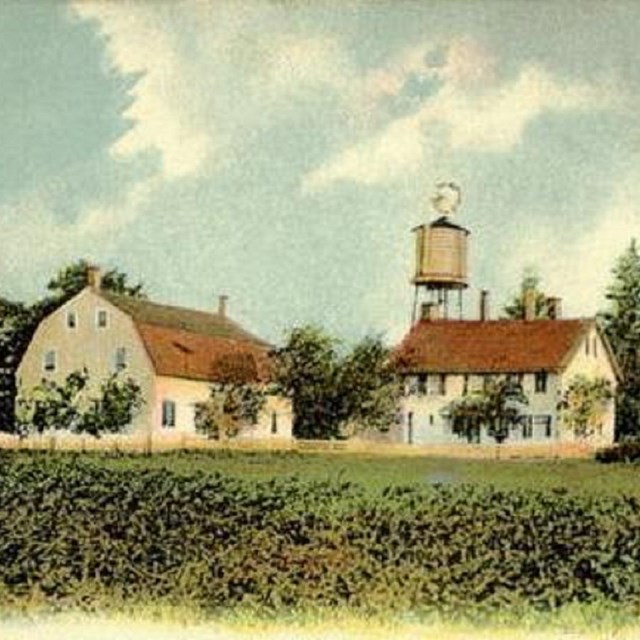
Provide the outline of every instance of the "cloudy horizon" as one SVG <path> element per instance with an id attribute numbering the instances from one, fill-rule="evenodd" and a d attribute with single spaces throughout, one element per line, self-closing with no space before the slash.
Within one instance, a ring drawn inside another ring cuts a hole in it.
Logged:
<path id="1" fill-rule="evenodd" d="M 0 6 L 0 79 L 5 97 L 0 105 L 0 220 L 1 297 L 30 300 L 41 294 L 53 271 L 78 257 L 125 270 L 134 281 L 143 280 L 152 299 L 173 304 L 213 309 L 218 293 L 230 294 L 230 314 L 270 340 L 280 340 L 287 327 L 311 321 L 349 340 L 374 332 L 396 341 L 406 329 L 411 313 L 412 227 L 434 216 L 428 204 L 437 181 L 452 180 L 462 187 L 462 204 L 455 219 L 471 230 L 470 282 L 465 305 L 468 316 L 475 315 L 479 288 L 492 290 L 493 315 L 515 291 L 525 268 L 535 268 L 547 293 L 563 297 L 565 315 L 588 316 L 600 309 L 615 260 L 640 233 L 640 70 L 635 63 L 640 7 L 636 2 L 555 2 L 447 1 L 255 2 L 246 1 L 104 2 L 75 0 L 65 3 L 7 1 Z"/>

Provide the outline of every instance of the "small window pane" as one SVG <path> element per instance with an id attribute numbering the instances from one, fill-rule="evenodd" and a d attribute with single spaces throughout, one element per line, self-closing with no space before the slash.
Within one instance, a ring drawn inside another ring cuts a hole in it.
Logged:
<path id="1" fill-rule="evenodd" d="M 271 433 L 273 434 L 277 434 L 278 428 L 277 413 L 273 412 L 271 416 Z"/>
<path id="2" fill-rule="evenodd" d="M 97 311 L 97 326 L 100 328 L 106 328 L 107 326 L 107 311 L 103 309 L 101 309 Z"/>
<path id="3" fill-rule="evenodd" d="M 535 375 L 535 393 L 546 393 L 547 389 L 547 372 L 537 372 Z"/>
<path id="4" fill-rule="evenodd" d="M 45 372 L 54 372 L 56 369 L 56 355 L 55 351 L 51 350 L 45 353 L 43 367 Z"/>
<path id="5" fill-rule="evenodd" d="M 117 371 L 124 370 L 127 366 L 127 353 L 125 347 L 121 347 L 116 350 L 115 361 L 115 367 Z"/>
<path id="6" fill-rule="evenodd" d="M 68 328 L 73 329 L 77 327 L 77 316 L 75 312 L 73 311 L 69 311 L 66 318 L 67 322 L 67 326 Z"/>
<path id="7" fill-rule="evenodd" d="M 175 419 L 176 411 L 175 402 L 168 400 L 164 400 L 162 404 L 162 427 L 171 428 L 175 427 Z"/>

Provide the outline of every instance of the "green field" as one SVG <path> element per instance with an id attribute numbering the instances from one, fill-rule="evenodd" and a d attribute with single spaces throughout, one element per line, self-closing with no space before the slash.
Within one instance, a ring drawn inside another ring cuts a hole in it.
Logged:
<path id="1" fill-rule="evenodd" d="M 252 452 L 224 451 L 198 451 L 159 453 L 149 457 L 140 455 L 89 453 L 82 454 L 57 452 L 47 453 L 6 452 L 1 455 L 13 460 L 36 460 L 49 457 L 64 459 L 80 457 L 83 461 L 113 469 L 165 469 L 174 473 L 190 475 L 195 472 L 223 474 L 244 479 L 266 480 L 293 476 L 309 480 L 339 480 L 358 484 L 368 490 L 376 492 L 388 486 L 410 485 L 419 486 L 472 484 L 479 486 L 493 486 L 500 489 L 565 489 L 569 491 L 597 495 L 640 495 L 640 464 L 603 464 L 590 460 L 471 460 L 408 456 L 389 456 L 342 453 Z"/>

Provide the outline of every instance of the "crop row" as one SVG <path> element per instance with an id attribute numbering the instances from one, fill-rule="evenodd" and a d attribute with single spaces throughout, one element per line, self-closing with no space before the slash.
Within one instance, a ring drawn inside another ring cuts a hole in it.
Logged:
<path id="1" fill-rule="evenodd" d="M 465 608 L 493 609 L 526 605 L 546 609 L 570 603 L 606 600 L 636 606 L 640 600 L 640 503 L 634 498 L 594 498 L 571 496 L 562 492 L 508 491 L 472 487 L 392 488 L 374 496 L 353 483 L 311 482 L 294 478 L 255 483 L 212 474 L 175 475 L 165 470 L 107 470 L 82 458 L 52 459 L 43 456 L 24 461 L 0 456 L 0 593 L 13 599 L 30 598 L 36 592 L 52 603 L 94 604 L 109 593 L 125 599 L 184 601 L 209 609 L 243 606 L 277 610 L 300 607 L 345 606 L 374 611 L 450 611 Z"/>

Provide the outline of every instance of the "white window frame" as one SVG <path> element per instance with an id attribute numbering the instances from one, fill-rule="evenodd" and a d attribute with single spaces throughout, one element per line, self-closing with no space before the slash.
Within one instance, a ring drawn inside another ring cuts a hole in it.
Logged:
<path id="1" fill-rule="evenodd" d="M 96 328 L 100 329 L 104 329 L 108 328 L 109 324 L 109 315 L 107 309 L 101 308 L 97 308 L 95 316 L 95 324 Z M 101 314 L 104 314 L 105 322 L 104 326 L 100 322 Z"/>
<path id="2" fill-rule="evenodd" d="M 58 369 L 58 364 L 57 349 L 49 349 L 44 352 L 42 363 L 42 369 L 44 373 L 55 373 Z M 52 354 L 52 368 L 48 368 L 48 356 Z"/>
<path id="3" fill-rule="evenodd" d="M 165 429 L 175 429 L 177 421 L 176 417 L 177 415 L 177 407 L 176 402 L 168 398 L 162 399 L 161 408 L 161 427 Z M 170 416 L 171 420 L 168 420 Z"/>

